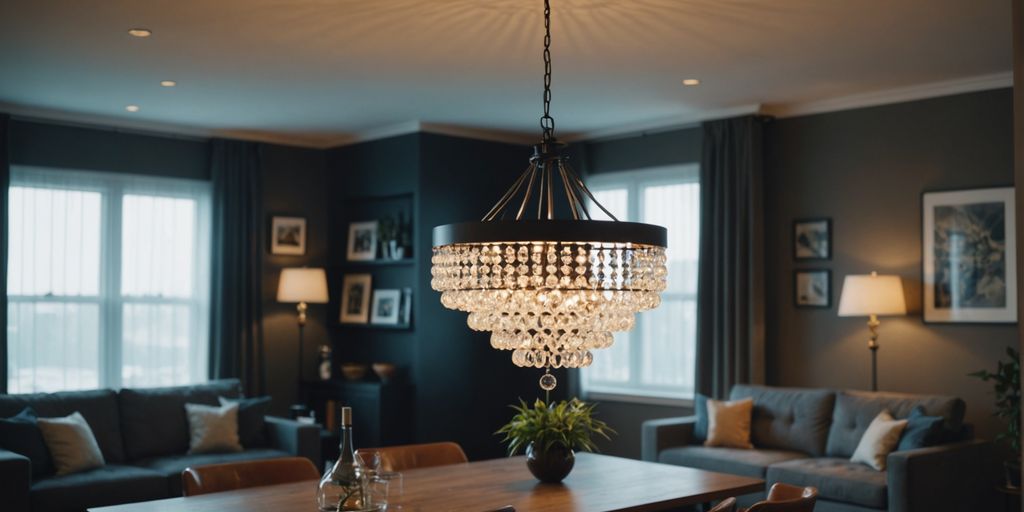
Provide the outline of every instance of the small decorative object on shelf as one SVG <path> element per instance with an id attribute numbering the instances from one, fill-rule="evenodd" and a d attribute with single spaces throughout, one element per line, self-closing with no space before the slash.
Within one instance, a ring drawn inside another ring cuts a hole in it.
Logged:
<path id="1" fill-rule="evenodd" d="M 375 374 L 380 378 L 381 382 L 386 383 L 392 379 L 397 371 L 397 367 L 393 363 L 380 362 L 372 363 L 372 368 Z"/>
<path id="2" fill-rule="evenodd" d="M 992 381 L 996 400 L 996 409 L 995 416 L 1001 419 L 1006 425 L 1005 431 L 996 436 L 996 440 L 1006 443 L 1014 454 L 1011 459 L 1004 461 L 1004 467 L 1006 475 L 1005 486 L 1010 489 L 1019 489 L 1021 484 L 1021 392 L 1020 369 L 1020 353 L 1012 347 L 1007 347 L 1006 351 L 1007 359 L 998 361 L 995 373 L 984 370 L 979 370 L 968 375 L 981 379 L 986 382 Z"/>
<path id="3" fill-rule="evenodd" d="M 346 380 L 353 381 L 361 380 L 366 376 L 367 370 L 367 366 L 361 363 L 347 362 L 341 365 L 342 373 Z"/>
<path id="4" fill-rule="evenodd" d="M 575 460 L 574 450 L 593 451 L 598 450 L 592 438 L 597 435 L 610 440 L 609 434 L 617 433 L 604 422 L 593 418 L 595 404 L 587 404 L 573 397 L 571 400 L 548 404 L 538 398 L 531 408 L 525 401 L 520 400 L 520 404 L 511 406 L 516 412 L 512 419 L 497 431 L 496 435 L 504 435 L 502 442 L 508 443 L 508 455 L 513 456 L 524 448 L 526 453 L 528 470 L 541 482 L 556 483 L 564 479 L 572 470 Z"/>
<path id="5" fill-rule="evenodd" d="M 332 377 L 332 359 L 331 361 L 332 351 L 328 345 L 320 345 L 319 349 L 320 361 L 318 374 L 320 379 L 324 381 L 329 381 Z"/>
<path id="6" fill-rule="evenodd" d="M 339 458 L 332 468 L 325 473 L 319 484 L 317 492 L 317 506 L 321 512 L 366 511 L 373 510 L 372 504 L 368 502 L 367 481 L 360 466 L 356 463 L 353 440 L 352 423 L 352 410 L 348 407 L 343 407 L 341 417 L 341 438 Z"/>

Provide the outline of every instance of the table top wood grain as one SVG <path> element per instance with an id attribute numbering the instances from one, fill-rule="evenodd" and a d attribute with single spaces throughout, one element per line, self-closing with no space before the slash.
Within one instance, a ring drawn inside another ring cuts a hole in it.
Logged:
<path id="1" fill-rule="evenodd" d="M 481 512 L 511 505 L 519 512 L 655 512 L 764 490 L 764 481 L 759 479 L 588 453 L 577 454 L 576 466 L 562 484 L 541 484 L 527 470 L 524 457 L 517 457 L 403 471 L 404 493 L 401 503 L 400 512 Z M 218 493 L 185 498 L 175 498 L 91 509 L 92 512 L 214 512 L 302 511 L 315 512 L 315 481 L 302 482 Z"/>

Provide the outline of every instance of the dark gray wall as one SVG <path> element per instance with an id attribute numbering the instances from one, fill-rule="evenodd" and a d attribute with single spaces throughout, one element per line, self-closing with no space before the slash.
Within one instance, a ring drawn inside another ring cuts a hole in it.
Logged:
<path id="1" fill-rule="evenodd" d="M 1015 175 L 1016 183 L 1024 183 L 1024 0 L 1013 0 L 1014 81 L 1014 131 Z M 1017 187 L 1016 192 L 1017 215 L 1016 221 L 1018 240 L 1024 239 L 1024 207 L 1019 205 L 1024 205 L 1024 187 Z M 1024 292 L 1024 258 L 1018 258 L 1018 318 L 1024 318 L 1024 301 L 1020 299 Z M 1024 334 L 1018 331 L 1018 344 L 1024 353 Z M 1020 505 L 1024 511 L 1024 502 Z M 1024 436 L 1024 428 L 1021 435 Z"/>
<path id="2" fill-rule="evenodd" d="M 767 349 L 769 383 L 781 385 L 863 389 L 869 386 L 870 363 L 865 318 L 838 318 L 836 308 L 843 276 L 874 271 L 903 277 L 910 316 L 882 319 L 879 356 L 879 386 L 881 390 L 958 395 L 966 400 L 968 420 L 976 424 L 978 435 L 991 439 L 997 431 L 989 386 L 966 375 L 969 371 L 994 367 L 1007 345 L 1017 344 L 1017 325 L 925 325 L 921 317 L 921 195 L 923 191 L 1013 185 L 1012 107 L 1010 90 L 996 90 L 885 106 L 778 120 L 767 127 L 766 186 Z M 830 217 L 833 221 L 833 260 L 817 264 L 796 264 L 792 257 L 791 223 L 796 217 Z M 833 307 L 826 309 L 798 309 L 793 306 L 792 272 L 794 268 L 827 268 L 833 271 L 832 289 Z"/>
<path id="3" fill-rule="evenodd" d="M 294 304 L 282 304 L 275 300 L 281 269 L 288 267 L 326 267 L 329 241 L 328 218 L 328 194 L 324 187 L 326 180 L 326 152 L 319 150 L 273 145 L 263 145 L 261 151 L 264 211 L 267 218 L 264 233 L 268 233 L 272 215 L 305 217 L 307 222 L 306 255 L 298 256 L 269 254 L 269 240 L 264 243 L 266 252 L 263 261 L 263 320 L 268 392 L 273 398 L 273 413 L 285 415 L 289 405 L 296 401 L 298 342 L 297 315 Z M 329 343 L 327 331 L 334 314 L 327 304 L 310 304 L 304 335 L 303 374 L 306 380 L 315 380 L 318 345 Z"/>

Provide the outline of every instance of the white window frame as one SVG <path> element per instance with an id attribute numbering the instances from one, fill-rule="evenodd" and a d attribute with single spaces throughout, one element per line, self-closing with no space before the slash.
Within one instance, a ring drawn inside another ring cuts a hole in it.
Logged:
<path id="1" fill-rule="evenodd" d="M 620 189 L 627 189 L 627 218 L 618 220 L 633 220 L 642 222 L 641 214 L 644 210 L 644 199 L 641 190 L 645 187 L 661 185 L 695 183 L 700 183 L 699 164 L 691 163 L 647 168 L 637 170 L 595 174 L 585 178 L 588 187 L 593 191 Z M 581 393 L 586 400 L 611 401 L 676 406 L 691 406 L 694 398 L 679 398 L 679 389 L 637 384 L 641 370 L 643 346 L 638 340 L 642 339 L 644 324 L 641 318 L 644 313 L 639 313 L 634 327 L 630 334 L 629 348 L 630 360 L 630 393 L 614 386 L 605 386 L 590 383 L 585 375 L 586 369 L 582 369 L 580 381 Z M 665 291 L 661 295 L 663 300 L 671 298 L 697 301 L 697 290 L 691 294 Z M 601 357 L 600 351 L 596 351 L 595 357 Z M 587 206 L 593 216 L 594 208 Z"/>
<path id="2" fill-rule="evenodd" d="M 123 311 L 126 304 L 189 304 L 190 313 L 196 320 L 191 326 L 189 355 L 192 360 L 190 382 L 208 381 L 209 323 L 210 299 L 211 225 L 202 219 L 212 219 L 212 184 L 206 181 L 127 174 L 12 165 L 10 187 L 23 187 L 96 192 L 101 193 L 100 264 L 99 294 L 95 296 L 7 295 L 8 303 L 93 303 L 99 306 L 99 342 L 98 383 L 100 388 L 121 389 L 123 366 L 122 350 Z M 153 296 L 125 296 L 121 290 L 122 224 L 122 207 L 124 196 L 132 194 L 197 200 L 194 231 L 197 243 L 193 265 L 192 298 Z"/>

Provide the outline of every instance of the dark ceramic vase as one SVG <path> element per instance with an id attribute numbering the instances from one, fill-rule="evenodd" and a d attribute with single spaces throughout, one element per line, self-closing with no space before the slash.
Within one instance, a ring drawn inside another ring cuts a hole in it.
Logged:
<path id="1" fill-rule="evenodd" d="M 574 451 L 561 445 L 555 445 L 546 451 L 538 450 L 532 442 L 526 449 L 527 465 L 531 473 L 540 481 L 546 483 L 559 483 L 571 472 L 575 461 Z"/>

